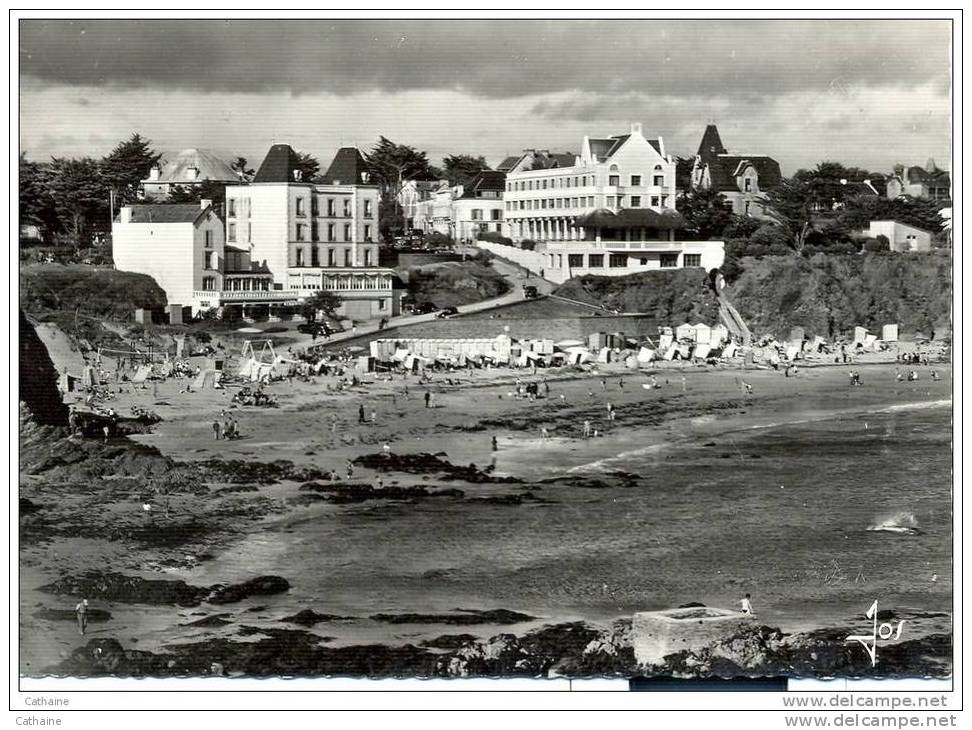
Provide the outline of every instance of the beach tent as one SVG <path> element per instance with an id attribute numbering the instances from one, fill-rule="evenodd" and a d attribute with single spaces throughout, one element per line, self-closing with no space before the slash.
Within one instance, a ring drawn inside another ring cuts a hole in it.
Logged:
<path id="1" fill-rule="evenodd" d="M 151 373 L 151 365 L 140 365 L 132 379 L 132 383 L 144 383 Z"/>
<path id="2" fill-rule="evenodd" d="M 597 358 L 597 363 L 607 364 L 613 360 L 613 351 L 607 348 L 602 348 L 599 352 Z"/>
<path id="3" fill-rule="evenodd" d="M 711 349 L 711 345 L 704 343 L 697 345 L 694 351 L 693 356 L 698 359 L 705 360 L 709 356 Z"/>
<path id="4" fill-rule="evenodd" d="M 85 366 L 82 377 L 82 382 L 85 387 L 93 387 L 97 385 L 97 381 L 94 368 L 91 366 Z"/>
<path id="5" fill-rule="evenodd" d="M 679 355 L 681 359 L 688 360 L 691 356 L 692 346 L 688 344 L 682 344 L 676 348 Z"/>
<path id="6" fill-rule="evenodd" d="M 64 393 L 74 392 L 77 379 L 73 376 L 65 372 L 58 377 L 58 388 Z"/>
<path id="7" fill-rule="evenodd" d="M 639 351 L 637 357 L 638 362 L 643 363 L 649 363 L 655 359 L 655 351 L 646 347 L 642 347 Z"/>
<path id="8" fill-rule="evenodd" d="M 898 324 L 885 324 L 882 329 L 882 340 L 886 342 L 898 342 Z"/>
<path id="9" fill-rule="evenodd" d="M 722 356 L 726 358 L 731 358 L 735 355 L 738 348 L 735 342 L 729 341 L 725 346 L 722 352 Z"/>
<path id="10" fill-rule="evenodd" d="M 797 326 L 793 326 L 790 330 L 788 341 L 793 344 L 802 343 L 805 338 L 805 331 L 803 327 Z"/>
<path id="11" fill-rule="evenodd" d="M 669 361 L 673 360 L 676 352 L 676 348 L 675 345 L 670 345 L 668 349 L 664 352 L 663 359 Z"/>
<path id="12" fill-rule="evenodd" d="M 215 370 L 204 370 L 199 373 L 194 380 L 192 387 L 196 390 L 201 390 L 207 387 L 214 388 L 218 386 L 219 380 L 219 372 Z"/>
<path id="13" fill-rule="evenodd" d="M 666 351 L 670 348 L 673 343 L 674 339 L 672 333 L 664 333 L 660 336 L 657 350 L 662 351 Z"/>
<path id="14" fill-rule="evenodd" d="M 687 339 L 694 340 L 696 335 L 696 330 L 691 324 L 685 323 L 675 328 L 675 338 L 679 340 Z"/>
<path id="15" fill-rule="evenodd" d="M 729 335 L 728 330 L 723 324 L 720 323 L 712 326 L 710 334 L 710 344 L 716 345 L 722 343 L 727 340 Z"/>
<path id="16" fill-rule="evenodd" d="M 711 328 L 707 325 L 703 323 L 698 323 L 693 326 L 695 333 L 694 339 L 697 343 L 708 344 L 711 342 Z"/>
<path id="17" fill-rule="evenodd" d="M 787 348 L 786 356 L 789 361 L 794 361 L 801 349 L 796 345 L 792 344 Z"/>
<path id="18" fill-rule="evenodd" d="M 854 328 L 854 335 L 853 344 L 862 344 L 865 340 L 868 332 L 866 328 L 858 326 Z"/>
<path id="19" fill-rule="evenodd" d="M 876 345 L 877 341 L 876 335 L 868 334 L 865 339 L 864 344 L 864 350 L 876 350 L 878 349 Z"/>
<path id="20" fill-rule="evenodd" d="M 825 344 L 824 338 L 818 335 L 813 340 L 810 344 L 808 349 L 812 352 L 817 353 L 819 352 L 821 347 Z"/>

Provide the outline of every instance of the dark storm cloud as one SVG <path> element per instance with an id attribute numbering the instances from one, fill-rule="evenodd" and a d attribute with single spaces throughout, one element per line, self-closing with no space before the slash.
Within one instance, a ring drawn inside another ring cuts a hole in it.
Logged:
<path id="1" fill-rule="evenodd" d="M 767 95 L 853 84 L 948 85 L 950 29 L 948 21 L 535 21 L 513 20 L 475 21 L 199 21 L 58 21 L 21 21 L 20 32 L 21 72 L 26 82 L 253 93 L 283 91 L 298 95 L 325 92 L 341 95 L 374 90 L 390 92 L 424 89 L 453 89 L 488 98 L 507 98 L 561 91 L 662 93 L 670 95 Z"/>

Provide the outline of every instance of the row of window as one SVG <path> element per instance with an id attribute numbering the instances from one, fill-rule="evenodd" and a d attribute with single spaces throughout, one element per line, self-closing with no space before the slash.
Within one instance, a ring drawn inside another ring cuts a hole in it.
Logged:
<path id="1" fill-rule="evenodd" d="M 659 257 L 659 264 L 661 268 L 676 268 L 678 264 L 678 253 L 662 253 Z M 629 256 L 622 254 L 610 254 L 608 260 L 608 268 L 627 268 Z M 587 254 L 587 268 L 604 268 L 604 254 Z M 701 267 L 701 254 L 691 254 L 685 253 L 683 257 L 683 267 Z M 584 268 L 584 254 L 568 254 L 568 266 L 572 268 Z M 639 262 L 642 267 L 648 265 L 648 257 L 641 257 Z"/>
<path id="2" fill-rule="evenodd" d="M 296 224 L 295 241 L 307 241 L 307 224 L 300 223 Z M 329 243 L 338 241 L 336 234 L 336 224 L 328 223 L 326 229 L 326 239 Z M 314 242 L 320 241 L 320 232 L 318 223 L 316 221 L 311 223 L 310 228 L 310 240 Z M 373 242 L 373 226 L 369 224 L 363 227 L 363 240 L 367 242 Z M 344 224 L 342 241 L 348 242 L 353 240 L 352 229 L 352 224 Z"/>
<path id="3" fill-rule="evenodd" d="M 390 289 L 390 284 L 387 279 L 383 278 L 352 276 L 342 276 L 336 278 L 326 277 L 323 282 L 324 288 L 333 291 L 362 291 Z M 292 277 L 290 283 L 291 288 L 306 289 L 322 289 L 322 281 L 302 280 Z"/>
<path id="4" fill-rule="evenodd" d="M 507 211 L 573 208 L 595 208 L 595 196 L 585 196 L 577 198 L 565 198 L 507 201 L 506 206 Z M 656 208 L 669 205 L 670 195 L 657 195 L 649 196 L 631 195 L 626 202 L 624 196 L 606 196 L 606 207 L 610 208 L 626 206 L 632 208 L 642 208 L 647 199 L 650 207 Z"/>
<path id="5" fill-rule="evenodd" d="M 307 266 L 314 267 L 321 266 L 319 259 L 319 253 L 317 249 L 313 249 L 308 257 L 304 249 L 299 248 L 294 251 L 294 266 L 299 267 Z M 326 251 L 326 267 L 338 267 L 338 250 L 329 247 Z M 366 267 L 374 265 L 372 249 L 366 248 L 362 250 L 362 265 Z M 346 247 L 343 251 L 343 262 L 341 266 L 349 268 L 353 266 L 353 250 Z"/>
<path id="6" fill-rule="evenodd" d="M 596 184 L 596 174 L 577 176 L 565 176 L 550 178 L 508 181 L 506 188 L 508 192 L 562 188 L 583 187 Z M 665 182 L 664 169 L 661 165 L 655 165 L 652 184 L 658 186 L 664 186 Z M 637 187 L 642 186 L 645 176 L 641 174 L 633 174 L 628 177 L 630 186 Z M 621 175 L 610 174 L 608 180 L 608 185 L 617 186 L 621 184 Z"/>
<path id="7" fill-rule="evenodd" d="M 471 219 L 475 221 L 484 220 L 484 213 L 483 209 L 471 209 Z M 502 220 L 502 210 L 498 209 L 490 209 L 490 220 L 496 221 L 498 220 Z"/>
<path id="8" fill-rule="evenodd" d="M 239 199 L 229 198 L 227 202 L 227 218 L 236 218 L 239 212 L 246 216 L 250 216 L 250 198 Z M 327 198 L 325 203 L 326 217 L 338 217 L 336 198 Z M 298 196 L 295 200 L 295 215 L 301 217 L 306 216 L 306 199 Z M 315 196 L 311 198 L 311 215 L 315 217 L 321 216 L 320 207 L 323 198 Z M 372 199 L 364 199 L 362 215 L 365 218 L 372 218 L 374 214 L 374 208 Z M 342 217 L 351 217 L 353 213 L 351 198 L 342 198 Z"/>

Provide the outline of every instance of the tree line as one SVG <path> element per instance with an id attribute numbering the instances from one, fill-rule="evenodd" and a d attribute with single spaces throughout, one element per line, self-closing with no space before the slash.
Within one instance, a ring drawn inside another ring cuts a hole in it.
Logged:
<path id="1" fill-rule="evenodd" d="M 104 157 L 53 157 L 47 162 L 30 160 L 22 151 L 19 161 L 20 224 L 37 228 L 45 243 L 65 243 L 81 248 L 109 231 L 111 218 L 119 207 L 139 202 L 141 183 L 162 159 L 162 154 L 153 148 L 150 140 L 135 132 L 131 137 L 119 143 Z M 381 189 L 380 227 L 386 237 L 401 231 L 404 226 L 404 217 L 397 197 L 408 180 L 446 180 L 452 185 L 467 183 L 481 171 L 489 168 L 483 156 L 451 155 L 444 158 L 441 166 L 432 165 L 424 152 L 382 137 L 365 157 L 371 176 Z M 197 185 L 173 186 L 166 200 L 152 200 L 157 203 L 193 203 L 208 198 L 220 209 L 225 199 L 225 182 L 204 181 Z M 313 182 L 320 180 L 321 164 L 312 154 L 297 152 L 302 179 Z M 254 172 L 245 157 L 236 157 L 231 165 L 244 184 L 252 180 Z"/>

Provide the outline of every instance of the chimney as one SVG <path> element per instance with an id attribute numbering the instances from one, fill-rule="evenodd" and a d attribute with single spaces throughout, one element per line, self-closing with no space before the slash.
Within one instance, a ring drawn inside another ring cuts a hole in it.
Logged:
<path id="1" fill-rule="evenodd" d="M 124 206 L 119 209 L 119 223 L 130 223 L 131 221 L 132 210 L 130 206 Z"/>
<path id="2" fill-rule="evenodd" d="M 631 135 L 643 136 L 642 123 L 638 122 L 631 123 Z"/>
<path id="3" fill-rule="evenodd" d="M 201 199 L 200 202 L 200 207 L 203 211 L 211 206 L 212 206 L 212 200 L 208 199 Z"/>

